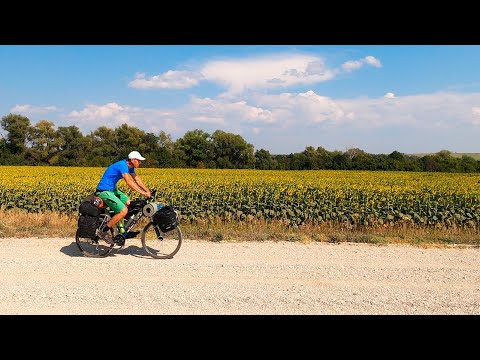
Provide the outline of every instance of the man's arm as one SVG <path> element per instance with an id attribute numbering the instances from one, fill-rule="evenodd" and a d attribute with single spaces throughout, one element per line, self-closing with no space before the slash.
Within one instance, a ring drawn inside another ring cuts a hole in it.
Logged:
<path id="1" fill-rule="evenodd" d="M 138 185 L 138 180 L 134 179 L 131 175 L 127 173 L 123 173 L 122 176 L 128 186 L 133 190 L 147 197 L 150 197 L 151 195 L 150 191 L 147 189 L 143 183 L 141 183 L 143 187 L 141 187 L 139 183 Z M 138 178 L 139 177 L 135 175 L 137 174 L 131 174 L 134 175 Z"/>
<path id="2" fill-rule="evenodd" d="M 143 182 L 140 177 L 140 176 L 135 173 L 134 173 L 130 175 L 133 179 L 141 189 L 148 193 L 147 197 L 149 197 L 151 196 L 151 192 L 150 191 Z"/>

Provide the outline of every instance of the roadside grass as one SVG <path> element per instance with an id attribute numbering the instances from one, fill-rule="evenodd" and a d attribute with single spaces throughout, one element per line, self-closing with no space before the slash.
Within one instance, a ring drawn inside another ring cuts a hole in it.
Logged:
<path id="1" fill-rule="evenodd" d="M 306 244 L 314 242 L 343 243 L 343 242 L 366 243 L 378 245 L 393 244 L 408 244 L 421 247 L 432 247 L 469 246 L 480 247 L 480 230 L 471 228 L 465 229 L 456 228 L 444 229 L 434 228 L 408 227 L 404 225 L 394 226 L 390 225 L 365 228 L 355 227 L 349 224 L 339 224 L 325 223 L 317 225 L 310 225 L 296 226 L 284 221 L 268 221 L 255 219 L 251 221 L 243 222 L 233 221 L 225 222 L 218 218 L 202 219 L 194 223 L 180 222 L 180 226 L 186 240 L 191 239 L 216 242 L 281 241 L 297 242 Z M 0 238 L 8 238 L 31 237 L 44 238 L 57 237 L 74 238 L 77 227 L 77 217 L 53 212 L 37 213 L 29 213 L 23 210 L 0 211 Z M 137 230 L 141 230 L 145 224 L 146 219 L 137 225 Z"/>

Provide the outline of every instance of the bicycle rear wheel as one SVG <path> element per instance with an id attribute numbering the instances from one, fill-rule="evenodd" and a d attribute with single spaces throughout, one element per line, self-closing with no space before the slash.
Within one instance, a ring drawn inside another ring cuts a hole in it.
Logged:
<path id="1" fill-rule="evenodd" d="M 107 256 L 113 249 L 114 244 L 111 245 L 100 239 L 83 238 L 79 236 L 79 230 L 77 230 L 76 235 L 76 242 L 77 246 L 84 255 L 88 257 L 94 257 L 98 258 Z"/>
<path id="2" fill-rule="evenodd" d="M 158 226 L 151 222 L 146 225 L 142 232 L 141 238 L 142 246 L 147 253 L 154 258 L 159 259 L 171 259 L 180 249 L 183 239 L 181 230 L 178 226 L 172 230 L 164 233 L 160 230 Z"/>

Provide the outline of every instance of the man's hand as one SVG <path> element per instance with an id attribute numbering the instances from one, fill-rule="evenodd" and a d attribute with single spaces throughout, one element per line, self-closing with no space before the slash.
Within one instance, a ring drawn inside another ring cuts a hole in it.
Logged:
<path id="1" fill-rule="evenodd" d="M 145 192 L 145 195 L 147 199 L 150 199 L 151 197 L 151 193 L 149 190 Z"/>

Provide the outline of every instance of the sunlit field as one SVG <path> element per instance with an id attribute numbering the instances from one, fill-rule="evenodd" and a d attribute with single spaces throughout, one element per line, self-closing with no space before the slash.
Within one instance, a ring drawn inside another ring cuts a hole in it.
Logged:
<path id="1" fill-rule="evenodd" d="M 480 224 L 480 174 L 347 171 L 289 171 L 138 168 L 137 172 L 149 188 L 157 190 L 157 201 L 174 206 L 180 212 L 182 229 L 187 237 L 203 238 L 215 241 L 230 240 L 259 240 L 319 241 L 410 242 L 429 242 L 478 244 L 478 228 Z M 78 207 L 82 199 L 95 190 L 97 183 L 105 169 L 99 168 L 1 166 L 0 183 L 1 237 L 10 236 L 16 231 L 46 236 L 55 231 L 61 236 L 72 236 L 75 232 Z M 118 187 L 134 198 L 138 197 L 121 180 Z M 22 224 L 15 224 L 21 218 L 25 219 Z M 45 228 L 44 235 L 38 228 Z M 53 230 L 58 226 L 64 229 Z"/>

